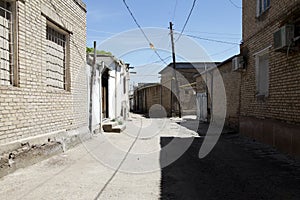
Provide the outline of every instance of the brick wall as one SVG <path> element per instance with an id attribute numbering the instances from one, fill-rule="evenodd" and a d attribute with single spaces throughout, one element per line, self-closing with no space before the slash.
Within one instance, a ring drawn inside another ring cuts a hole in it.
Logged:
<path id="1" fill-rule="evenodd" d="M 273 33 L 279 29 L 284 18 L 277 19 L 284 13 L 288 13 L 289 8 L 293 8 L 292 1 L 272 0 L 270 9 L 265 14 L 267 18 L 258 20 L 255 16 L 255 11 L 256 5 L 255 1 L 243 1 L 244 5 L 243 20 L 243 31 L 244 43 L 242 46 L 242 54 L 246 54 L 247 62 L 247 67 L 246 72 L 242 73 L 241 102 L 241 115 L 246 116 L 254 116 L 260 118 L 268 118 L 286 121 L 293 123 L 300 123 L 300 106 L 299 102 L 300 96 L 300 59 L 299 52 L 292 53 L 290 52 L 287 58 L 287 52 L 275 52 L 273 42 Z M 256 96 L 255 58 L 254 54 L 269 46 L 271 46 L 269 56 L 269 95 L 264 101 L 260 101 Z"/>
<path id="2" fill-rule="evenodd" d="M 18 25 L 18 64 L 19 77 L 18 77 L 19 86 L 6 86 L 0 85 L 0 144 L 11 142 L 16 140 L 49 133 L 57 131 L 65 131 L 72 130 L 83 127 L 87 127 L 87 85 L 85 63 L 86 33 L 86 11 L 73 0 L 57 0 L 53 1 L 43 0 L 41 1 L 17 1 Z M 47 54 L 46 25 L 47 19 L 61 27 L 66 31 L 70 33 L 68 53 L 69 57 L 69 65 L 70 86 L 69 91 L 47 87 Z"/>
<path id="3" fill-rule="evenodd" d="M 199 69 L 191 68 L 189 69 L 176 69 L 176 74 L 177 82 L 173 81 L 173 87 L 172 89 L 174 97 L 174 102 L 176 101 L 177 103 L 176 92 L 176 85 L 178 85 L 181 109 L 183 115 L 195 115 L 196 113 L 196 79 L 194 76 L 200 73 L 204 69 Z M 173 69 L 169 67 L 163 71 L 161 78 L 161 83 L 164 87 L 163 88 L 163 95 L 162 100 L 163 106 L 166 110 L 168 114 L 169 115 L 170 115 L 171 91 L 171 80 L 173 76 Z M 178 113 L 178 108 L 176 105 L 176 113 Z"/>
<path id="4" fill-rule="evenodd" d="M 240 92 L 241 76 L 240 72 L 232 71 L 232 62 L 230 61 L 219 67 L 218 68 L 222 76 L 225 88 L 227 104 L 226 105 L 226 119 L 225 121 L 226 125 L 235 129 L 238 129 L 239 122 L 238 117 L 239 119 L 240 99 Z"/>
<path id="5" fill-rule="evenodd" d="M 160 105 L 161 103 L 161 87 L 160 85 L 156 85 L 151 87 L 145 88 L 146 96 L 146 112 L 148 113 L 150 109 L 154 109 L 153 105 Z"/>
<path id="6" fill-rule="evenodd" d="M 167 72 L 161 75 L 161 85 L 163 86 L 162 89 L 162 105 L 166 111 L 168 116 L 172 115 L 171 114 L 171 81 L 172 79 L 171 72 Z"/>
<path id="7" fill-rule="evenodd" d="M 251 136 L 278 147 L 287 152 L 300 155 L 300 150 L 292 150 L 295 145 L 300 145 L 300 141 L 294 139 L 299 137 L 299 127 L 295 124 L 300 124 L 300 59 L 299 51 L 293 52 L 274 52 L 273 33 L 278 30 L 283 25 L 287 23 L 294 23 L 296 19 L 300 17 L 300 1 L 282 0 L 271 0 L 271 5 L 269 9 L 259 17 L 256 17 L 256 1 L 251 1 L 243 0 L 243 39 L 244 43 L 241 46 L 241 52 L 245 57 L 247 61 L 247 66 L 246 71 L 242 73 L 241 92 L 241 133 Z M 256 94 L 256 76 L 255 53 L 259 52 L 269 46 L 269 95 L 262 99 L 258 98 Z M 286 145 L 278 145 L 278 140 L 286 141 Z M 294 127 L 295 131 L 289 131 Z M 278 132 L 279 128 L 284 131 Z M 286 126 L 290 128 L 282 128 Z M 256 123 L 258 121 L 261 123 Z"/>
<path id="8" fill-rule="evenodd" d="M 161 97 L 161 87 L 162 89 L 161 85 L 157 84 L 155 84 L 153 85 L 147 86 L 136 89 L 134 93 L 134 97 L 136 104 L 135 112 L 139 112 L 144 114 L 148 114 L 150 109 L 155 105 L 161 105 L 162 98 Z"/>
<path id="9" fill-rule="evenodd" d="M 226 98 L 226 114 L 225 125 L 232 128 L 237 130 L 239 125 L 239 121 L 240 99 L 240 92 L 241 74 L 238 72 L 232 71 L 232 64 L 231 60 L 226 61 L 222 64 L 218 65 L 218 67 L 208 73 L 207 82 L 208 80 L 208 87 L 212 87 L 210 83 L 213 79 L 211 78 L 213 75 L 215 80 L 221 74 L 223 82 L 225 88 Z M 196 78 L 197 84 L 197 93 L 206 93 L 206 84 L 204 80 L 206 78 L 206 74 L 201 75 Z M 211 94 L 208 94 L 208 109 L 211 109 Z M 214 89 L 212 91 L 218 89 L 219 85 L 214 85 Z M 210 118 L 210 114 L 208 117 Z M 218 73 L 217 71 L 218 68 Z"/>

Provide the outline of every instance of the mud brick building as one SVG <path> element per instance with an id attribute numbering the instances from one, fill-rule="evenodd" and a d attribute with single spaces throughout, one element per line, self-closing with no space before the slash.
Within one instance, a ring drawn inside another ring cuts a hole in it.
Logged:
<path id="1" fill-rule="evenodd" d="M 149 110 L 153 108 L 154 105 L 161 105 L 162 103 L 161 104 L 163 94 L 162 93 L 162 88 L 160 84 L 158 83 L 143 83 L 145 84 L 140 84 L 139 86 L 135 88 L 133 97 L 134 101 L 134 112 L 141 113 L 148 115 L 149 114 Z"/>
<path id="2" fill-rule="evenodd" d="M 262 142 L 267 143 L 287 153 L 300 156 L 300 53 L 299 49 L 300 45 L 300 0 L 259 0 L 255 1 L 243 0 L 243 42 L 241 46 L 241 54 L 246 65 L 246 70 L 242 71 L 241 88 L 240 132 L 256 139 Z"/>
<path id="3" fill-rule="evenodd" d="M 232 60 L 237 56 L 233 56 L 213 68 L 203 72 L 196 77 L 197 105 L 197 116 L 199 120 L 204 121 L 210 121 L 213 116 L 211 111 L 213 106 L 213 102 L 212 102 L 214 91 L 217 91 L 220 86 L 214 81 L 219 78 L 223 82 L 225 89 L 225 94 L 227 95 L 222 98 L 223 102 L 226 98 L 226 110 L 225 125 L 237 131 L 238 131 L 239 123 L 240 99 L 240 92 L 241 74 L 233 69 Z M 206 88 L 210 86 L 210 89 Z"/>
<path id="4" fill-rule="evenodd" d="M 0 0 L 0 92 L 0 153 L 7 152 L 28 142 L 30 144 L 37 143 L 42 144 L 53 140 L 62 141 L 69 137 L 80 134 L 88 133 L 88 108 L 87 77 L 85 61 L 86 47 L 86 5 L 80 0 L 22 0 L 10 1 Z"/>
<path id="5" fill-rule="evenodd" d="M 163 86 L 162 91 L 163 96 L 162 97 L 162 105 L 165 109 L 168 115 L 168 116 L 175 115 L 179 115 L 179 106 L 178 102 L 180 102 L 181 110 L 182 115 L 196 115 L 196 79 L 195 77 L 205 70 L 213 67 L 219 63 L 209 62 L 195 62 L 191 63 L 187 62 L 178 62 L 174 71 L 172 62 L 163 69 L 158 73 L 161 74 L 161 85 Z M 172 97 L 172 103 L 170 102 Z M 179 96 L 176 95 L 179 94 Z"/>

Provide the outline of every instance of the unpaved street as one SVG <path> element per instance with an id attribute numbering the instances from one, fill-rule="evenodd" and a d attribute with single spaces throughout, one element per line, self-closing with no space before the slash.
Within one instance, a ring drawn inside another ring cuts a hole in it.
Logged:
<path id="1" fill-rule="evenodd" d="M 300 199 L 300 186 L 299 166 L 296 162 L 268 147 L 235 135 L 223 135 L 214 150 L 205 158 L 200 160 L 198 154 L 203 138 L 199 137 L 190 127 L 188 123 L 181 123 L 181 125 L 170 119 L 147 119 L 133 114 L 132 121 L 128 122 L 126 131 L 121 134 L 109 134 L 99 135 L 73 149 L 32 166 L 18 170 L 12 174 L 0 179 L 0 199 L 112 199 Z M 169 146 L 170 151 L 159 151 Z"/>

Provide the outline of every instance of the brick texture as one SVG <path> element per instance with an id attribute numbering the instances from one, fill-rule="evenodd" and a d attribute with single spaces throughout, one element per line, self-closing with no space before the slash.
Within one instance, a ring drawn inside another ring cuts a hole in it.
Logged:
<path id="1" fill-rule="evenodd" d="M 17 1 L 18 5 L 17 9 L 18 15 L 18 44 L 19 82 L 19 86 L 0 86 L 0 144 L 11 142 L 16 140 L 48 133 L 61 130 L 72 130 L 78 128 L 87 126 L 87 85 L 85 63 L 86 33 L 86 12 L 73 0 L 43 0 L 39 1 Z M 46 26 L 47 18 L 70 32 L 70 47 L 69 51 L 70 59 L 70 91 L 47 87 L 47 63 L 46 46 L 47 42 L 46 37 Z"/>
<path id="2" fill-rule="evenodd" d="M 273 34 L 282 26 L 286 24 L 294 24 L 299 26 L 300 18 L 300 0 L 271 0 L 270 8 L 257 18 L 256 15 L 256 1 L 243 0 L 243 43 L 241 46 L 241 53 L 245 58 L 247 63 L 246 70 L 242 73 L 241 92 L 241 117 L 240 130 L 242 134 L 248 135 L 261 141 L 268 143 L 289 154 L 300 155 L 298 150 L 293 144 L 299 144 L 300 104 L 300 51 L 289 51 L 278 52 L 274 50 Z M 269 95 L 263 99 L 256 97 L 255 53 L 259 52 L 269 46 Z M 295 46 L 300 48 L 299 41 Z"/>
<path id="3" fill-rule="evenodd" d="M 241 48 L 242 50 L 242 54 L 246 55 L 247 63 L 247 67 L 246 72 L 242 73 L 241 96 L 241 116 L 253 116 L 264 119 L 265 118 L 275 119 L 292 123 L 300 123 L 300 83 L 300 56 L 299 52 L 290 52 L 288 56 L 286 52 L 275 52 L 273 42 L 273 33 L 281 27 L 287 18 L 282 16 L 286 16 L 293 11 L 297 4 L 298 8 L 300 1 L 280 0 L 271 0 L 271 7 L 263 15 L 258 18 L 256 16 L 256 1 L 251 1 L 243 0 L 243 37 L 244 43 Z M 271 45 L 269 60 L 269 95 L 264 101 L 260 101 L 256 96 L 255 57 L 252 55 Z"/>
<path id="4" fill-rule="evenodd" d="M 225 88 L 226 97 L 226 114 L 225 125 L 232 128 L 237 130 L 239 126 L 239 122 L 240 100 L 240 90 L 241 78 L 241 74 L 232 70 L 232 64 L 231 59 L 221 64 L 216 68 L 210 71 L 207 78 L 208 83 L 208 87 L 212 87 L 210 83 L 212 80 L 211 76 L 213 75 L 215 78 L 219 75 L 221 75 L 223 83 Z M 203 75 L 196 78 L 197 84 L 196 89 L 198 93 L 206 93 L 206 84 L 204 80 L 206 76 L 205 72 Z M 211 94 L 208 94 L 208 109 L 211 110 Z M 213 91 L 218 89 L 219 85 L 215 85 Z M 210 114 L 208 117 L 210 118 Z"/>
<path id="5" fill-rule="evenodd" d="M 175 107 L 175 113 L 178 114 L 179 110 L 177 101 L 180 99 L 181 104 L 181 110 L 183 115 L 196 115 L 196 83 L 195 85 L 196 79 L 194 76 L 200 73 L 204 69 L 197 69 L 193 68 L 187 69 L 175 69 L 176 74 L 177 82 L 173 78 L 173 84 L 171 88 L 171 82 L 173 75 L 173 70 L 171 67 L 167 67 L 161 74 L 161 85 L 164 86 L 162 91 L 163 95 L 162 100 L 162 104 L 170 117 L 171 110 L 170 107 L 171 101 L 171 90 L 173 94 L 173 107 Z M 176 92 L 176 88 L 178 84 L 179 92 L 179 98 L 177 97 Z"/>

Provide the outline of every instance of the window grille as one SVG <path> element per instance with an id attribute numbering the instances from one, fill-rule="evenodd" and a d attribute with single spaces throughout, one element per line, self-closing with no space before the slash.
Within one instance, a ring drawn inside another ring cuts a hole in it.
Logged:
<path id="1" fill-rule="evenodd" d="M 0 1 L 0 85 L 11 85 L 13 84 L 14 74 L 14 65 L 13 58 L 14 60 L 13 49 L 14 45 L 13 44 L 13 28 L 12 17 L 11 4 L 5 1 L 1 0 Z"/>
<path id="2" fill-rule="evenodd" d="M 47 86 L 60 89 L 66 89 L 66 35 L 47 25 L 46 35 L 47 39 Z"/>

